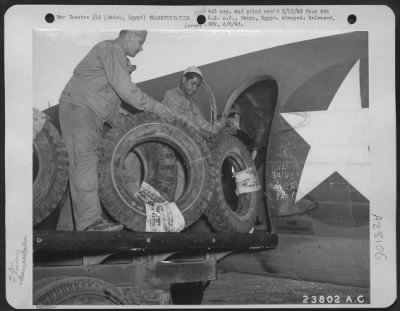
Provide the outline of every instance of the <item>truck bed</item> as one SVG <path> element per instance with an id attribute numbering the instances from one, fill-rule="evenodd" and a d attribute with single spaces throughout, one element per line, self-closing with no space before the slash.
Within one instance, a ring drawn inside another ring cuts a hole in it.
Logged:
<path id="1" fill-rule="evenodd" d="M 94 252 L 108 252 L 131 251 L 147 252 L 190 251 L 200 250 L 211 251 L 231 251 L 247 249 L 268 249 L 277 247 L 278 239 L 276 234 L 263 231 L 256 231 L 252 233 L 236 233 L 232 232 L 226 233 L 193 232 L 175 233 L 152 233 L 123 231 L 115 232 L 90 232 L 58 231 L 35 231 L 34 234 L 33 246 L 34 252 L 55 252 L 59 251 L 66 252 L 70 251 L 87 253 Z"/>

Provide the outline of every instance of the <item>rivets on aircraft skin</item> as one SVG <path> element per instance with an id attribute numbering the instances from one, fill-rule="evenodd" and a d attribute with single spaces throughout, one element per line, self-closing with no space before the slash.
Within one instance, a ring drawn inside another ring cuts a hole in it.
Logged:
<path id="1" fill-rule="evenodd" d="M 43 239 L 38 237 L 37 239 L 36 237 L 36 241 L 39 245 L 43 240 Z"/>

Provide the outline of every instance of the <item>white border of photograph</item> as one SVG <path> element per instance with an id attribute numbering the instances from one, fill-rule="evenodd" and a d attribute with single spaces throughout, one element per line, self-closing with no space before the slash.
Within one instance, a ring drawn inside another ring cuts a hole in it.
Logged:
<path id="1" fill-rule="evenodd" d="M 143 52 L 137 57 L 138 69 L 134 76 L 136 83 L 178 71 L 194 63 L 198 66 L 230 57 L 285 44 L 359 30 L 368 31 L 369 39 L 369 95 L 371 151 L 371 174 L 372 188 L 370 200 L 370 212 L 381 216 L 386 261 L 377 260 L 377 251 L 371 217 L 370 232 L 371 284 L 371 303 L 367 305 L 355 305 L 350 307 L 386 307 L 392 304 L 396 298 L 396 230 L 395 221 L 396 209 L 395 68 L 395 16 L 387 6 L 285 6 L 289 8 L 328 8 L 336 21 L 327 22 L 297 21 L 245 22 L 245 28 L 230 28 L 197 27 L 195 21 L 199 14 L 207 15 L 207 10 L 229 7 L 207 6 L 158 6 L 76 6 L 54 5 L 18 5 L 10 8 L 5 15 L 5 155 L 6 201 L 6 272 L 7 300 L 14 308 L 33 308 L 32 303 L 32 176 L 27 172 L 32 172 L 32 106 L 43 110 L 49 104 L 56 104 L 60 92 L 72 73 L 72 69 L 94 44 L 104 39 L 114 39 L 120 29 L 147 29 L 149 33 Z M 49 94 L 35 93 L 33 88 L 32 73 L 33 33 L 38 31 L 81 30 L 82 38 L 70 37 L 70 41 L 81 47 L 80 51 L 61 53 L 53 65 L 61 66 L 63 76 L 59 78 L 60 83 L 49 89 Z M 113 14 L 126 17 L 131 13 L 137 16 L 154 14 L 191 16 L 190 21 L 128 20 L 93 21 L 67 18 L 71 15 Z M 180 45 L 178 50 L 174 41 L 165 42 L 164 50 L 157 49 L 161 39 L 153 40 L 152 32 L 159 37 L 162 33 L 173 39 L 175 31 L 186 34 L 192 42 L 190 46 Z M 44 18 L 47 13 L 55 14 L 56 20 L 51 25 Z M 196 43 L 196 38 L 210 36 L 210 44 Z M 349 14 L 357 15 L 357 22 L 352 25 L 346 20 Z M 230 39 L 218 40 L 220 32 L 228 32 Z M 272 39 L 263 41 L 253 39 L 261 34 Z M 295 304 L 281 307 L 312 307 L 308 305 Z M 318 308 L 338 307 L 338 305 L 314 305 Z M 235 41 L 239 35 L 245 42 L 239 46 Z M 277 309 L 280 305 L 260 305 Z M 184 53 L 190 53 L 190 58 L 183 58 Z M 56 15 L 64 15 L 65 19 L 58 19 Z M 274 8 L 274 6 L 260 6 L 260 8 Z M 121 306 L 121 308 L 135 308 L 132 306 Z M 16 264 L 18 268 L 17 273 L 13 272 Z M 99 308 L 91 305 L 84 308 Z M 245 307 L 261 307 L 259 305 Z"/>

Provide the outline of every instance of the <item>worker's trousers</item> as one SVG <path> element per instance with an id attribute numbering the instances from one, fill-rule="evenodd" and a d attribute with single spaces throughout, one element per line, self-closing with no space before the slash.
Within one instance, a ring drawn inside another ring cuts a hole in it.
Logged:
<path id="1" fill-rule="evenodd" d="M 98 174 L 97 170 L 98 164 L 98 148 L 102 135 L 102 123 L 90 109 L 76 105 L 72 101 L 68 102 L 60 101 L 59 110 L 59 115 L 60 123 L 63 139 L 66 145 L 69 158 L 69 183 L 72 207 L 73 209 L 77 231 L 83 231 L 101 216 L 101 207 L 98 192 Z M 64 206 L 60 214 L 61 222 L 68 216 L 67 206 Z"/>

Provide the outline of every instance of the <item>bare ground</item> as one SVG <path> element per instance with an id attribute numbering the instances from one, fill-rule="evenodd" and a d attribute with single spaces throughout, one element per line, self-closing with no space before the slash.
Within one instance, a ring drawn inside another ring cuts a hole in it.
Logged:
<path id="1" fill-rule="evenodd" d="M 330 304 L 341 303 L 350 303 L 350 298 L 353 303 L 370 303 L 369 288 L 364 288 L 303 281 L 275 278 L 267 276 L 230 272 L 218 271 L 217 280 L 211 282 L 211 284 L 206 288 L 202 304 L 205 305 L 238 305 L 242 304 L 246 305 L 253 304 L 303 304 L 303 301 L 311 305 L 319 301 L 327 303 L 329 298 Z"/>

